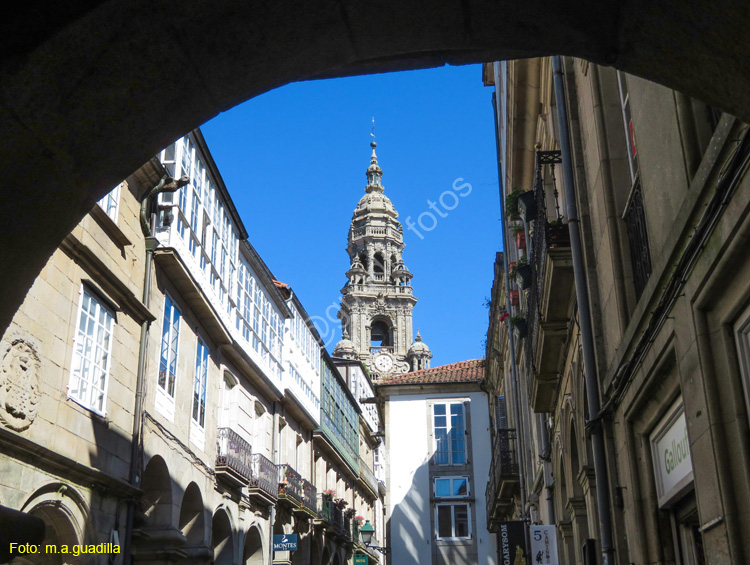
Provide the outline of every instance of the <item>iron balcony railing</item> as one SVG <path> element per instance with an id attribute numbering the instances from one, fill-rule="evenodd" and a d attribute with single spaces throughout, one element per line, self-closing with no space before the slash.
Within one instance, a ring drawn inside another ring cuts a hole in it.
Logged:
<path id="1" fill-rule="evenodd" d="M 330 524 L 334 523 L 333 522 L 333 508 L 334 504 L 332 500 L 332 496 L 322 494 L 318 496 L 318 513 L 321 519 Z"/>
<path id="2" fill-rule="evenodd" d="M 259 453 L 254 453 L 252 456 L 252 474 L 249 485 L 253 488 L 259 488 L 275 498 L 278 497 L 279 477 L 278 468 L 270 460 Z"/>
<path id="3" fill-rule="evenodd" d="M 279 494 L 293 499 L 302 505 L 304 499 L 303 480 L 302 476 L 288 464 L 279 465 Z"/>
<path id="4" fill-rule="evenodd" d="M 227 467 L 248 480 L 252 480 L 252 452 L 250 444 L 230 428 L 225 427 L 218 429 L 217 440 L 217 448 L 216 467 Z"/>
<path id="5" fill-rule="evenodd" d="M 487 493 L 488 508 L 494 504 L 494 499 L 500 494 L 498 491 L 501 481 L 510 478 L 517 478 L 519 474 L 519 469 L 517 449 L 517 437 L 515 429 L 497 429 L 494 440 Z"/>
<path id="6" fill-rule="evenodd" d="M 360 476 L 372 491 L 373 493 L 378 494 L 378 482 L 373 471 L 367 463 L 360 457 L 359 460 L 359 472 Z"/>
<path id="7" fill-rule="evenodd" d="M 317 490 L 315 486 L 307 480 L 303 479 L 302 483 L 303 499 L 303 506 L 312 511 L 317 513 Z"/>
<path id="8" fill-rule="evenodd" d="M 535 215 L 532 220 L 533 224 L 529 255 L 529 264 L 532 268 L 532 278 L 527 300 L 526 320 L 528 329 L 525 344 L 525 362 L 527 374 L 532 377 L 534 370 L 534 353 L 539 332 L 540 304 L 544 281 L 545 255 L 550 247 L 570 247 L 569 229 L 561 213 L 556 167 L 562 162 L 561 151 L 537 151 L 536 156 L 536 168 L 534 190 Z M 530 377 L 527 382 L 533 382 Z"/>

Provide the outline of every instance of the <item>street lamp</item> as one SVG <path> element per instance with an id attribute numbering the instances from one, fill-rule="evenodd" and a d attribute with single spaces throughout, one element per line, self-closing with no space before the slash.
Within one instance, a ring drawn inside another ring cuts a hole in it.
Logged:
<path id="1" fill-rule="evenodd" d="M 359 529 L 359 534 L 365 546 L 369 549 L 378 551 L 383 554 L 386 554 L 389 548 L 370 545 L 375 530 L 368 519 L 365 524 Z"/>

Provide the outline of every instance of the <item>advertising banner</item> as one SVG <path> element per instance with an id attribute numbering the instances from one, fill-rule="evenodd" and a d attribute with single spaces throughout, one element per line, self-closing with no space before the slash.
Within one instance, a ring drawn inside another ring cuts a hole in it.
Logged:
<path id="1" fill-rule="evenodd" d="M 533 565 L 559 565 L 557 549 L 556 532 L 556 527 L 551 525 L 530 525 L 531 557 L 531 561 Z"/>
<path id="2" fill-rule="evenodd" d="M 500 565 L 530 565 L 526 553 L 526 522 L 522 521 L 508 521 L 499 523 L 498 539 L 497 541 L 499 549 L 500 561 Z"/>

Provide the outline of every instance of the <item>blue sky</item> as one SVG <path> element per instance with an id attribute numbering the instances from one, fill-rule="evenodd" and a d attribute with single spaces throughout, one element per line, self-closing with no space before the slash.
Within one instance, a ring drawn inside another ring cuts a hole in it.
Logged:
<path id="1" fill-rule="evenodd" d="M 270 91 L 215 117 L 201 127 L 214 158 L 247 229 L 249 238 L 277 278 L 291 285 L 332 349 L 340 337 L 340 326 L 335 317 L 349 262 L 345 249 L 352 213 L 365 188 L 365 171 L 369 163 L 371 121 L 374 115 L 377 151 L 386 193 L 393 201 L 405 230 L 405 263 L 414 275 L 412 282 L 418 302 L 414 310 L 414 323 L 433 352 L 432 366 L 484 356 L 483 343 L 489 317 L 485 302 L 490 293 L 495 252 L 499 250 L 499 204 L 490 88 L 482 86 L 480 66 L 475 65 L 296 83 Z M 409 216 L 419 234 L 405 226 Z"/>

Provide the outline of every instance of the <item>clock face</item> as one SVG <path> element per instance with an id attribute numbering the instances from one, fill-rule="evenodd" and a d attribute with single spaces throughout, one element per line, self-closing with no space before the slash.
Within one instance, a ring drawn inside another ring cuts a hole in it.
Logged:
<path id="1" fill-rule="evenodd" d="M 375 367 L 380 371 L 386 372 L 390 370 L 393 366 L 393 361 L 389 355 L 385 354 L 379 354 L 375 359 Z"/>

